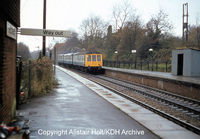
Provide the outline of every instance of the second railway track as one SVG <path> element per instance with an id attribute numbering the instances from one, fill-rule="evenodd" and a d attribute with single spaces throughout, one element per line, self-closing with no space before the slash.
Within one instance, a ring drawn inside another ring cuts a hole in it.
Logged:
<path id="1" fill-rule="evenodd" d="M 162 116 L 186 128 L 200 135 L 200 102 L 196 100 L 173 94 L 172 93 L 153 88 L 130 82 L 129 82 L 122 80 L 99 75 L 90 75 L 83 73 L 78 73 L 90 80 L 99 84 L 128 99 Z"/>

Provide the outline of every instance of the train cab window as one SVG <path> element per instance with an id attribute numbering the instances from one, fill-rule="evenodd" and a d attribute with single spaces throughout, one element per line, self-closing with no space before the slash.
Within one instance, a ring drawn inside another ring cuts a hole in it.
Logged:
<path id="1" fill-rule="evenodd" d="M 97 61 L 101 61 L 101 56 L 99 55 L 97 55 Z"/>
<path id="2" fill-rule="evenodd" d="M 87 57 L 87 61 L 91 61 L 91 55 L 88 55 Z"/>
<path id="3" fill-rule="evenodd" d="M 92 61 L 96 61 L 96 55 L 92 55 Z"/>

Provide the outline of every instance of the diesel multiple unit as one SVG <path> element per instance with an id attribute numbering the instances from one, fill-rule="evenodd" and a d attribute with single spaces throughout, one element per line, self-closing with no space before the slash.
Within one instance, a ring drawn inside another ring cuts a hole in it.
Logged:
<path id="1" fill-rule="evenodd" d="M 102 58 L 102 54 L 101 54 L 98 52 L 78 52 L 80 53 L 76 53 L 60 54 L 58 56 L 58 64 L 61 65 L 67 65 L 67 66 L 82 70 L 82 71 L 89 72 L 101 72 L 102 70 L 102 64 L 103 66 Z"/>

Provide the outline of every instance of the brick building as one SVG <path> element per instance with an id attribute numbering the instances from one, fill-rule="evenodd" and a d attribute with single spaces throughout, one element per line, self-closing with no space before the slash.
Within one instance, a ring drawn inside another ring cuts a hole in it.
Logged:
<path id="1" fill-rule="evenodd" d="M 1 0 L 0 3 L 0 122 L 2 122 L 9 123 L 15 114 L 16 104 L 16 64 L 17 44 L 17 34 L 16 36 L 17 29 L 20 25 L 20 0 Z"/>

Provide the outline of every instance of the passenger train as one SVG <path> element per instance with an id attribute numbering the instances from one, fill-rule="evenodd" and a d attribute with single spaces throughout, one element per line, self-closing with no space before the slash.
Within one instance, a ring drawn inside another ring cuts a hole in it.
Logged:
<path id="1" fill-rule="evenodd" d="M 98 52 L 80 52 L 76 53 L 60 54 L 58 56 L 58 64 L 61 65 L 67 65 L 67 66 L 81 70 L 85 72 L 96 73 L 102 73 L 103 71 L 102 67 L 103 65 L 102 54 Z"/>

